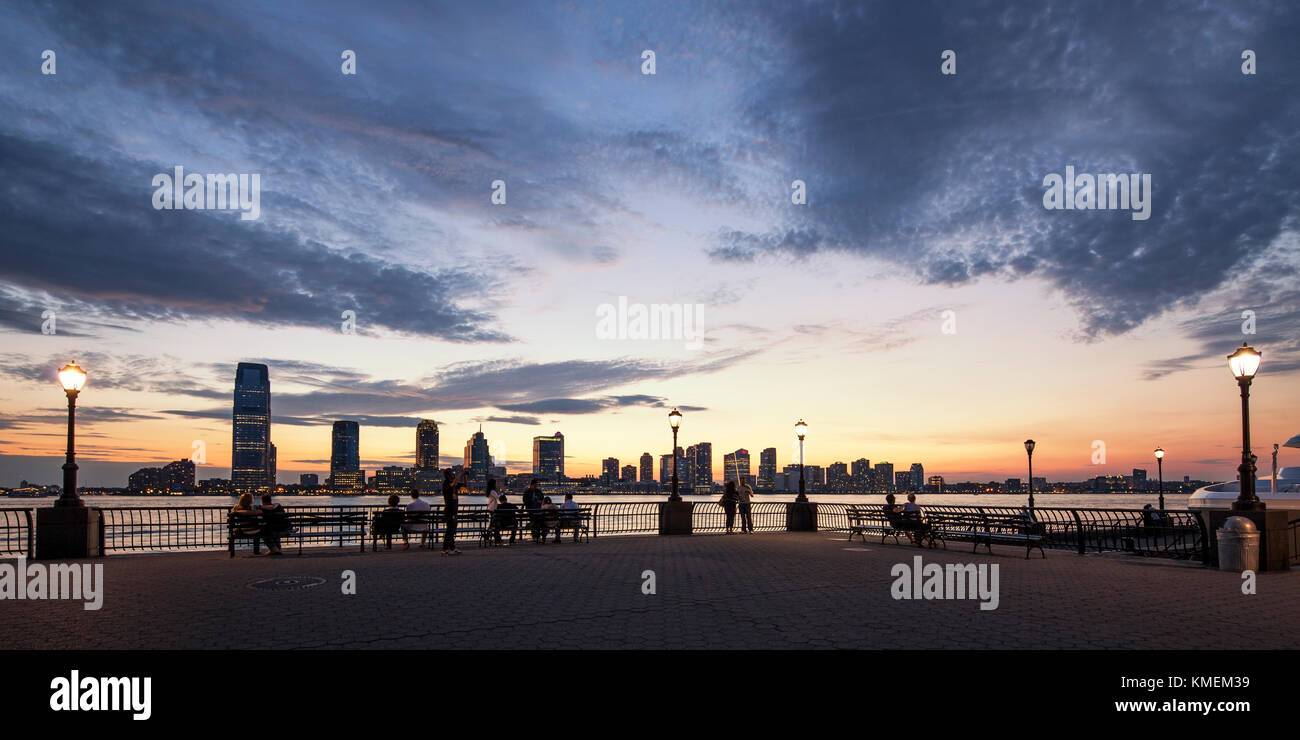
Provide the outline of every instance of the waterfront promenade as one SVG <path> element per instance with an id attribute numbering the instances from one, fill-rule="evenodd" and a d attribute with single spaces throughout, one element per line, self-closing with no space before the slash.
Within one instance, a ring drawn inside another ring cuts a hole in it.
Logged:
<path id="1" fill-rule="evenodd" d="M 957 544 L 946 551 L 845 541 L 842 534 L 811 532 L 724 536 L 608 538 L 579 544 L 522 544 L 502 549 L 469 548 L 452 559 L 424 550 L 366 552 L 324 548 L 279 558 L 208 552 L 111 556 L 104 559 L 105 596 L 101 611 L 86 611 L 78 601 L 8 601 L 1 603 L 0 644 L 13 648 L 65 649 L 234 648 L 591 648 L 614 649 L 713 648 L 1294 648 L 1300 598 L 1300 572 L 1262 573 L 1256 595 L 1242 595 L 1239 576 L 1190 564 L 1112 554 L 1082 556 L 1058 550 L 1026 561 L 1018 548 L 996 548 L 992 557 Z M 1000 565 L 999 608 L 983 612 L 974 600 L 906 601 L 891 598 L 891 568 L 921 554 L 926 562 Z M 325 579 L 315 587 L 280 590 L 254 589 L 255 581 L 289 576 Z M 642 594 L 642 572 L 654 569 L 657 594 Z M 343 571 L 356 573 L 356 595 L 342 594 Z"/>

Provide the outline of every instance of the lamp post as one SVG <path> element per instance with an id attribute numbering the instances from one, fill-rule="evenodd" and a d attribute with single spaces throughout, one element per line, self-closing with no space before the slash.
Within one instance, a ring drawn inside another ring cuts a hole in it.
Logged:
<path id="1" fill-rule="evenodd" d="M 83 388 L 86 381 L 86 373 L 73 361 L 58 371 L 59 382 L 65 391 L 68 403 L 67 444 L 65 464 L 63 466 L 64 477 L 62 494 L 53 504 L 58 507 L 81 507 L 85 505 L 76 493 L 78 467 L 75 461 L 75 404 L 78 393 Z"/>
<path id="2" fill-rule="evenodd" d="M 1261 362 L 1261 354 L 1243 342 L 1243 346 L 1227 357 L 1230 370 L 1239 384 L 1242 403 L 1242 461 L 1238 468 L 1239 474 L 1239 496 L 1232 506 L 1233 510 L 1261 510 L 1266 508 L 1256 495 L 1256 468 L 1254 456 L 1250 450 L 1249 405 L 1249 388 Z"/>
<path id="3" fill-rule="evenodd" d="M 1165 453 L 1163 449 L 1159 446 L 1153 451 L 1158 464 L 1159 496 L 1159 510 L 1163 513 L 1165 506 L 1163 492 L 1163 482 L 1162 463 Z"/>
<path id="4" fill-rule="evenodd" d="M 795 425 L 795 430 L 799 440 L 800 448 L 800 457 L 799 468 L 800 472 L 799 487 L 799 491 L 795 501 L 802 503 L 808 501 L 805 491 L 804 460 L 804 441 L 806 433 L 807 425 L 801 418 Z"/>
<path id="5" fill-rule="evenodd" d="M 1032 465 L 1032 456 L 1035 446 L 1034 440 L 1028 438 L 1024 444 L 1028 457 L 1028 492 L 1028 506 L 1032 512 L 1034 506 L 1033 486 Z"/>
<path id="6" fill-rule="evenodd" d="M 670 501 L 680 501 L 682 500 L 678 490 L 679 483 L 677 461 L 678 461 L 677 450 L 677 446 L 678 430 L 680 425 L 682 415 L 675 407 L 669 414 L 670 427 L 672 428 L 673 440 L 671 451 L 672 461 L 672 476 Z"/>

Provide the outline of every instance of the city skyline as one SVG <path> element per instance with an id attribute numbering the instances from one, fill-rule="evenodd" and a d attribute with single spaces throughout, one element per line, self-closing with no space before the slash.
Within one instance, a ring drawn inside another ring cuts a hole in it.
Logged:
<path id="1" fill-rule="evenodd" d="M 1023 439 L 1038 440 L 1034 474 L 1072 481 L 1152 465 L 1151 450 L 1165 448 L 1167 475 L 1231 481 L 1238 459 L 1238 397 L 1223 358 L 1245 339 L 1264 355 L 1250 419 L 1263 470 L 1272 445 L 1298 433 L 1291 410 L 1300 404 L 1300 185 L 1296 176 L 1295 19 L 1284 7 L 1247 12 L 1156 2 L 1114 13 L 1034 3 L 1007 14 L 919 3 L 842 13 L 832 6 L 679 4 L 663 14 L 620 2 L 593 9 L 524 3 L 485 18 L 478 9 L 408 10 L 400 22 L 350 7 L 236 4 L 182 18 L 160 6 L 63 5 L 1 10 L 0 43 L 15 50 L 0 78 L 0 154 L 12 187 L 0 208 L 0 336 L 0 484 L 58 480 L 64 419 L 54 370 L 76 359 L 90 375 L 79 401 L 77 453 L 84 485 L 118 485 L 135 469 L 204 453 L 198 476 L 222 475 L 232 460 L 230 371 L 241 363 L 270 366 L 274 393 L 265 463 L 282 482 L 327 469 L 333 420 L 358 421 L 366 469 L 410 464 L 418 420 L 441 420 L 451 453 L 482 423 L 514 469 L 525 468 L 537 433 L 563 429 L 569 441 L 566 475 L 599 475 L 602 458 L 669 453 L 668 409 L 685 413 L 679 445 L 715 444 L 714 477 L 727 450 L 776 448 L 780 467 L 793 459 L 793 422 L 808 420 L 807 459 L 823 466 L 867 457 L 974 481 L 1024 476 Z M 155 207 L 155 178 L 176 173 L 257 175 L 259 213 Z M 1044 184 L 1074 171 L 1123 175 L 1144 184 L 1144 213 L 1057 208 Z M 269 41 L 265 32 L 297 12 L 318 20 L 299 34 Z M 58 74 L 40 74 L 41 50 L 59 51 Z M 356 51 L 356 75 L 340 71 L 342 50 Z M 1258 73 L 1242 73 L 1245 48 L 1258 53 Z M 955 75 L 942 71 L 944 50 L 956 51 Z"/>

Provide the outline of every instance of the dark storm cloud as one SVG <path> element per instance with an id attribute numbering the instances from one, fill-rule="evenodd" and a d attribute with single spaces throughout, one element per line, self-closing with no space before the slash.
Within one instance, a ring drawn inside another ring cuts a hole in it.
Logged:
<path id="1" fill-rule="evenodd" d="M 1300 153 L 1294 131 L 1300 112 L 1296 83 L 1300 60 L 1300 12 L 1287 3 L 1245 3 L 1217 8 L 1176 3 L 912 3 L 849 6 L 774 3 L 772 14 L 787 44 L 779 75 L 755 91 L 748 113 L 755 130 L 805 146 L 796 175 L 808 181 L 809 206 L 788 206 L 787 227 L 767 232 L 723 231 L 712 254 L 723 260 L 750 260 L 769 252 L 800 254 L 830 249 L 862 253 L 908 265 L 922 282 L 958 284 L 986 276 L 1042 276 L 1079 309 L 1083 338 L 1123 332 L 1194 294 L 1219 287 L 1245 262 L 1261 253 L 1300 207 L 1300 183 L 1293 165 Z M 1082 172 L 1145 172 L 1153 175 L 1154 199 L 1150 221 L 1133 221 L 1126 212 L 1044 210 L 1042 178 L 1068 165 Z M 1259 54 L 1260 74 L 1242 76 L 1240 52 L 1248 47 Z M 957 52 L 957 76 L 939 74 L 940 51 Z"/>
<path id="2" fill-rule="evenodd" d="M 104 315 L 134 320 L 167 321 L 213 318 L 237 319 L 264 324 L 336 328 L 343 310 L 355 310 L 360 327 L 373 326 L 456 341 L 501 341 L 509 338 L 488 327 L 491 315 L 457 308 L 449 287 L 480 286 L 480 278 L 457 270 L 432 274 L 382 261 L 360 253 L 345 254 L 255 222 L 241 221 L 235 213 L 153 210 L 149 204 L 152 174 L 170 169 L 168 164 L 91 160 L 45 144 L 0 135 L 0 167 L 11 177 L 6 197 L 0 200 L 0 223 L 5 224 L 4 261 L 0 263 L 0 282 L 99 307 Z M 45 206 L 62 193 L 75 193 L 77 209 L 53 209 Z M 273 208 L 274 194 L 263 190 L 262 209 Z"/>

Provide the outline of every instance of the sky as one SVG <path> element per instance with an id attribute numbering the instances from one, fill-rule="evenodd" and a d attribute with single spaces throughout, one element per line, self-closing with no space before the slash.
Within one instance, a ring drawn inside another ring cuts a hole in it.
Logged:
<path id="1" fill-rule="evenodd" d="M 1252 392 L 1252 433 L 1262 472 L 1272 445 L 1300 432 L 1300 338 L 1299 8 L 1290 3 L 1048 2 L 426 3 L 4 3 L 0 26 L 0 485 L 60 480 L 67 408 L 54 372 L 74 358 L 90 375 L 77 403 L 81 484 L 122 487 L 130 471 L 203 452 L 198 478 L 228 476 L 234 367 L 243 360 L 269 365 L 280 481 L 327 471 L 331 422 L 358 419 L 363 467 L 412 464 L 417 420 L 440 422 L 443 462 L 452 464 L 479 425 L 511 471 L 531 470 L 531 437 L 563 431 L 570 475 L 599 473 L 600 460 L 669 452 L 668 410 L 683 410 L 680 445 L 711 441 L 717 477 L 727 450 L 777 447 L 779 467 L 793 462 L 795 421 L 808 421 L 807 463 L 888 461 L 960 481 L 1023 476 L 1025 438 L 1035 438 L 1034 474 L 1065 481 L 1154 467 L 1152 448 L 1166 449 L 1166 478 L 1232 479 L 1240 451 L 1240 399 L 1224 358 L 1245 340 L 1264 354 Z M 1130 211 L 1046 209 L 1045 177 L 1077 172 L 1151 175 L 1150 218 L 1137 221 Z M 155 176 L 180 166 L 190 173 L 258 175 L 260 217 L 244 220 L 238 210 L 156 209 Z M 703 332 L 636 337 L 638 324 L 609 313 L 620 304 L 672 306 Z M 54 52 L 54 74 L 42 74 L 46 50 Z"/>

